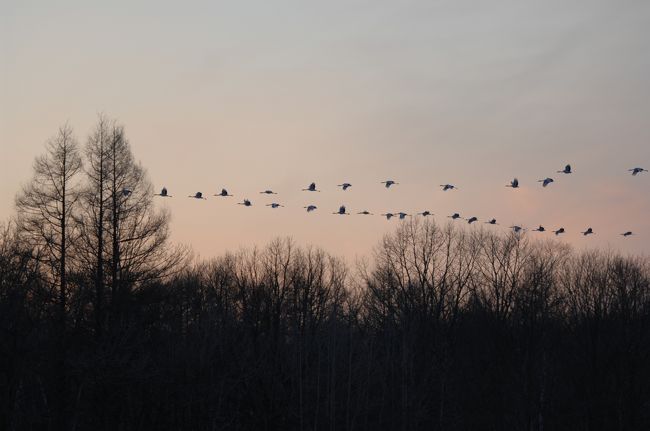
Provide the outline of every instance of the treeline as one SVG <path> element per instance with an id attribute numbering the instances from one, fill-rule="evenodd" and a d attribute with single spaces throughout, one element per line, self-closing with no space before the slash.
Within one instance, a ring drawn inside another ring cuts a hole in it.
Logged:
<path id="1" fill-rule="evenodd" d="M 278 239 L 262 249 L 249 249 L 203 262 L 190 261 L 185 250 L 168 243 L 168 214 L 155 208 L 145 170 L 134 160 L 122 127 L 102 116 L 81 151 L 68 127 L 63 127 L 36 163 L 34 179 L 17 197 L 17 217 L 0 233 L 0 416 L 2 429 L 193 430 L 261 429 L 270 430 L 402 429 L 467 430 L 650 430 L 650 262 L 647 257 L 622 256 L 609 252 L 577 252 L 557 242 L 531 241 L 527 236 L 441 226 L 430 220 L 406 221 L 377 245 L 372 260 L 352 266 L 318 248 L 298 246 L 289 239 Z"/>

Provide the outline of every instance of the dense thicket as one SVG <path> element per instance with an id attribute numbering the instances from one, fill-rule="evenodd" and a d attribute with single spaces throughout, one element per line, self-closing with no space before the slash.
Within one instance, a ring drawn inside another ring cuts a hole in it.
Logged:
<path id="1" fill-rule="evenodd" d="M 285 429 L 588 430 L 650 430 L 650 261 L 644 257 L 622 256 L 608 252 L 577 252 L 557 242 L 530 241 L 526 235 L 499 234 L 479 229 L 462 229 L 425 220 L 403 222 L 379 243 L 370 262 L 353 267 L 318 248 L 298 246 L 288 239 L 278 239 L 262 249 L 248 249 L 207 261 L 188 263 L 182 252 L 167 244 L 167 215 L 154 209 L 145 173 L 132 157 L 122 128 L 102 117 L 87 144 L 74 217 L 66 219 L 76 239 L 67 254 L 68 266 L 54 265 L 56 255 L 43 259 L 43 243 L 25 240 L 24 224 L 5 226 L 0 235 L 0 416 L 2 429 L 154 429 L 158 430 Z M 61 291 L 61 275 L 66 272 L 66 290 Z"/>

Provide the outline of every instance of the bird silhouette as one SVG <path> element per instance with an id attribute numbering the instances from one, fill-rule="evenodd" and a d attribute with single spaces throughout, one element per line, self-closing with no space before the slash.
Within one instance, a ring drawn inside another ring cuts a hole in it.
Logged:
<path id="1" fill-rule="evenodd" d="M 514 178 L 510 183 L 509 185 L 506 185 L 506 187 L 517 188 L 519 188 L 519 182 L 517 178 Z"/>
<path id="2" fill-rule="evenodd" d="M 133 192 L 131 189 L 127 188 L 123 188 L 122 191 L 122 195 L 126 197 L 130 196 Z"/>
<path id="3" fill-rule="evenodd" d="M 206 200 L 208 199 L 204 198 L 202 192 L 197 192 L 193 195 L 187 196 L 190 198 Z"/>
<path id="4" fill-rule="evenodd" d="M 317 183 L 313 182 L 306 188 L 301 190 L 306 191 L 315 192 L 319 192 L 321 191 L 316 189 L 316 184 Z"/>
<path id="5" fill-rule="evenodd" d="M 274 195 L 278 193 L 271 191 L 273 190 L 266 190 L 259 193 L 261 194 Z"/>
<path id="6" fill-rule="evenodd" d="M 307 212 L 311 212 L 317 209 L 318 208 L 314 205 L 309 205 L 304 207 L 307 211 Z"/>
<path id="7" fill-rule="evenodd" d="M 593 230 L 590 226 L 586 231 L 582 232 L 581 233 L 585 236 L 587 236 L 591 234 L 594 234 Z"/>
<path id="8" fill-rule="evenodd" d="M 276 203 L 269 203 L 271 204 L 266 204 L 266 206 L 270 206 L 273 209 L 280 207 L 284 207 L 283 205 Z"/>
<path id="9" fill-rule="evenodd" d="M 538 182 L 541 182 L 543 187 L 546 187 L 554 181 L 552 178 L 548 177 L 542 180 L 538 180 Z"/>
<path id="10" fill-rule="evenodd" d="M 250 200 L 246 199 L 244 199 L 243 202 L 238 203 L 238 205 L 243 205 L 247 207 L 253 206 L 252 205 L 252 204 Z"/>
<path id="11" fill-rule="evenodd" d="M 627 237 L 633 235 L 633 232 L 629 231 L 627 231 L 621 234 L 621 235 L 625 237 Z"/>
<path id="12" fill-rule="evenodd" d="M 520 226 L 516 225 L 510 227 L 515 233 L 519 233 L 525 229 Z"/>
<path id="13" fill-rule="evenodd" d="M 163 187 L 160 193 L 153 195 L 155 196 L 168 197 L 172 197 L 172 196 L 168 194 L 168 191 L 166 187 Z"/>
<path id="14" fill-rule="evenodd" d="M 534 231 L 541 232 L 545 232 L 546 230 L 541 224 L 539 227 L 533 230 Z"/>
<path id="15" fill-rule="evenodd" d="M 490 220 L 485 222 L 486 224 L 497 225 L 498 225 L 497 220 L 494 218 L 493 218 Z"/>
<path id="16" fill-rule="evenodd" d="M 560 227 L 560 228 L 552 232 L 557 236 L 561 234 L 565 233 L 565 229 L 562 227 Z"/>
<path id="17" fill-rule="evenodd" d="M 346 191 L 349 187 L 353 186 L 349 183 L 345 182 L 345 183 L 337 185 L 337 186 L 342 188 L 343 191 Z"/>
<path id="18" fill-rule="evenodd" d="M 392 213 L 384 213 L 386 214 L 382 214 L 380 215 L 386 217 L 387 220 L 389 220 L 396 215 Z"/>
<path id="19" fill-rule="evenodd" d="M 447 217 L 450 218 L 454 220 L 455 220 L 461 217 L 459 213 L 454 213 L 450 216 Z"/>
<path id="20" fill-rule="evenodd" d="M 467 220 L 468 224 L 471 224 L 479 220 L 478 219 L 478 218 L 474 216 L 473 216 L 468 219 Z"/>
<path id="21" fill-rule="evenodd" d="M 232 197 L 233 195 L 228 193 L 228 191 L 224 188 L 222 188 L 221 192 L 217 194 L 213 195 L 215 196 L 222 197 Z"/>
<path id="22" fill-rule="evenodd" d="M 385 184 L 385 186 L 387 189 L 391 187 L 392 185 L 396 185 L 400 184 L 392 180 L 387 180 L 380 183 Z"/>
<path id="23" fill-rule="evenodd" d="M 359 212 L 356 214 L 365 215 L 373 215 L 373 214 L 366 210 Z"/>
<path id="24" fill-rule="evenodd" d="M 343 205 L 342 205 L 338 208 L 340 209 L 336 212 L 333 212 L 333 214 L 342 215 L 349 215 L 349 213 L 346 213 L 346 207 Z"/>
<path id="25" fill-rule="evenodd" d="M 557 171 L 557 173 L 570 174 L 572 173 L 572 169 L 570 164 L 567 164 L 563 170 Z"/>
<path id="26" fill-rule="evenodd" d="M 416 214 L 424 216 L 425 217 L 432 215 L 434 215 L 433 213 L 428 210 L 426 210 L 424 211 Z"/>
<path id="27" fill-rule="evenodd" d="M 400 212 L 396 214 L 398 215 L 400 220 L 404 220 L 407 216 L 411 216 L 408 214 L 403 212 Z"/>
<path id="28" fill-rule="evenodd" d="M 443 191 L 454 190 L 454 189 L 458 190 L 459 189 L 455 186 L 451 184 L 443 184 L 439 186 L 443 188 L 442 189 Z"/>
<path id="29" fill-rule="evenodd" d="M 644 172 L 648 172 L 648 170 L 643 168 L 637 167 L 635 168 L 627 170 L 633 173 L 632 174 L 633 176 L 637 176 L 637 174 Z"/>

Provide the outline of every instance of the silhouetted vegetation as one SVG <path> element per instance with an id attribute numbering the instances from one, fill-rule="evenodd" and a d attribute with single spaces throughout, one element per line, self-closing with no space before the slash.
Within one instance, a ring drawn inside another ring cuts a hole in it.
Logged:
<path id="1" fill-rule="evenodd" d="M 577 252 L 557 242 L 530 241 L 526 234 L 498 234 L 482 229 L 464 230 L 425 219 L 406 221 L 379 243 L 370 262 L 352 266 L 318 248 L 298 246 L 289 239 L 277 239 L 262 249 L 247 249 L 206 261 L 191 261 L 184 249 L 168 244 L 169 215 L 156 209 L 152 202 L 153 192 L 142 167 L 133 159 L 123 128 L 101 116 L 83 151 L 78 149 L 70 128 L 64 126 L 35 165 L 35 179 L 17 196 L 18 217 L 0 231 L 0 416 L 2 429 L 192 430 L 289 429 L 581 430 L 650 430 L 650 260 L 604 252 Z"/>

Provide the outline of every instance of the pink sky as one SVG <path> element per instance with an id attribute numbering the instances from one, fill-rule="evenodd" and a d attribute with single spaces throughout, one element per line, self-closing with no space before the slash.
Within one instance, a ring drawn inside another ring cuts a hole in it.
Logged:
<path id="1" fill-rule="evenodd" d="M 566 227 L 565 241 L 580 247 L 595 246 L 645 253 L 650 252 L 650 173 L 632 177 L 626 170 L 639 165 L 650 169 L 650 38 L 650 4 L 644 1 L 540 2 L 374 1 L 309 3 L 295 1 L 166 3 L 112 2 L 99 6 L 76 1 L 59 4 L 24 2 L 4 6 L 0 22 L 0 144 L 4 163 L 0 175 L 0 220 L 12 216 L 15 192 L 29 179 L 32 161 L 61 124 L 69 120 L 82 143 L 100 111 L 124 123 L 136 157 L 145 165 L 156 188 L 166 185 L 175 198 L 159 202 L 172 210 L 174 239 L 191 245 L 202 257 L 288 235 L 350 258 L 369 253 L 375 243 L 399 221 L 360 216 L 340 217 L 330 214 L 344 203 L 351 212 L 434 211 L 442 222 L 452 211 L 484 220 L 495 216 L 503 225 Z M 236 195 L 230 202 L 211 197 L 223 186 Z M 210 196 L 201 203 L 184 197 L 199 190 Z M 535 180 L 551 175 L 557 181 L 544 190 Z M 554 172 L 571 162 L 576 173 L 565 177 Z M 523 185 L 518 191 L 503 187 L 516 175 Z M 462 190 L 442 193 L 437 184 L 454 183 Z M 318 183 L 321 194 L 301 192 L 312 180 Z M 584 239 L 578 232 L 591 225 L 598 234 Z M 379 181 L 395 179 L 401 184 L 387 191 Z M 246 196 L 254 201 L 251 209 L 233 204 Z M 320 208 L 308 216 L 301 207 L 313 202 Z M 269 198 L 257 192 L 269 187 L 281 194 Z M 273 210 L 262 205 L 275 200 L 287 206 Z M 344 193 L 335 186 L 346 180 L 354 186 Z M 636 235 L 623 240 L 618 233 L 633 230 Z"/>

